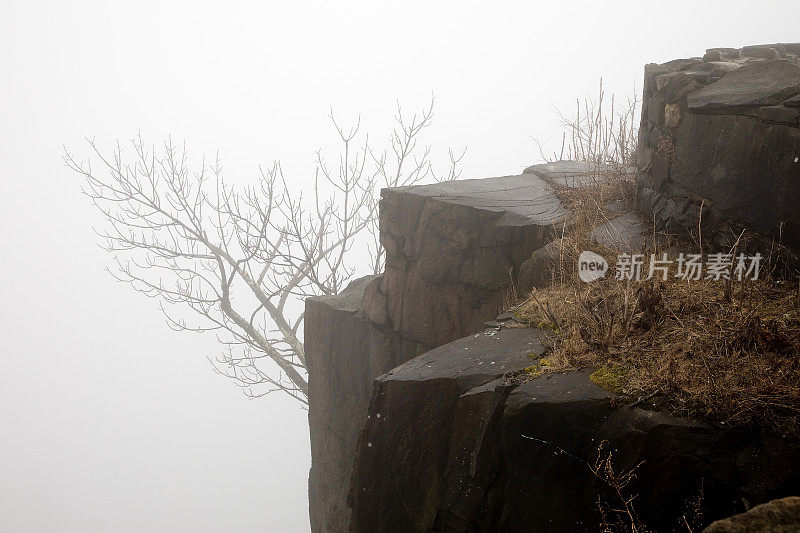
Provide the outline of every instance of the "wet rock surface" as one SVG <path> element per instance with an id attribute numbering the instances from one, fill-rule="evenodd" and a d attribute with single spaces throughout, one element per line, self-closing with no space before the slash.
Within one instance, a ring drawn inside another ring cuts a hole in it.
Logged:
<path id="1" fill-rule="evenodd" d="M 695 231 L 701 219 L 705 241 L 722 247 L 729 246 L 743 228 L 771 239 L 779 238 L 792 247 L 800 246 L 800 114 L 796 103 L 800 97 L 800 61 L 797 42 L 732 49 L 710 49 L 702 59 L 679 60 L 645 67 L 644 93 L 637 159 L 637 209 L 646 219 L 655 221 L 657 229 L 683 234 Z"/>
<path id="2" fill-rule="evenodd" d="M 635 481 L 627 488 L 628 496 L 636 496 L 636 509 L 654 530 L 671 530 L 686 510 L 687 501 L 703 490 L 706 517 L 713 520 L 743 509 L 744 502 L 757 503 L 800 490 L 800 449 L 776 436 L 748 430 L 735 430 L 694 420 L 677 418 L 640 407 L 628 407 L 591 382 L 588 371 L 544 375 L 519 384 L 520 370 L 528 368 L 543 351 L 544 331 L 514 328 L 489 331 L 444 345 L 398 367 L 377 380 L 366 423 L 359 439 L 350 492 L 353 513 L 352 532 L 406 531 L 594 531 L 599 529 L 598 497 L 612 507 L 622 505 L 612 488 L 592 471 L 601 441 L 607 443 L 600 453 L 613 452 L 613 464 L 619 473 L 639 465 Z"/>
<path id="3" fill-rule="evenodd" d="M 534 174 L 521 175 L 383 190 L 381 204 L 381 240 L 387 251 L 386 271 L 380 276 L 370 276 L 354 282 L 340 295 L 309 299 L 306 304 L 305 338 L 309 375 L 309 423 L 311 432 L 312 466 L 308 481 L 312 530 L 330 532 L 348 531 L 351 515 L 346 501 L 358 434 L 366 417 L 374 378 L 434 347 L 481 330 L 484 322 L 496 316 L 512 280 L 518 277 L 520 265 L 553 236 L 553 224 L 564 221 L 568 214 L 547 182 Z"/>
<path id="4" fill-rule="evenodd" d="M 367 285 L 374 280 L 373 275 L 352 282 L 340 295 L 309 299 L 306 303 L 305 326 L 306 330 L 305 345 L 309 375 L 309 420 L 312 463 L 309 478 L 310 519 L 315 531 L 335 532 L 349 530 L 350 510 L 347 506 L 346 496 L 358 433 L 366 416 L 374 378 L 423 351 L 423 347 L 401 338 L 392 332 L 379 329 L 366 318 L 361 310 L 361 301 Z"/>
<path id="5" fill-rule="evenodd" d="M 521 370 L 535 363 L 534 355 L 543 353 L 544 332 L 524 329 L 491 329 L 430 351 L 377 379 L 368 417 L 360 436 L 351 485 L 351 504 L 354 510 L 352 531 L 428 531 L 444 519 L 439 512 L 444 501 L 450 502 L 451 521 L 471 520 L 471 514 L 478 509 L 474 504 L 483 500 L 495 474 L 481 459 L 482 451 L 493 449 L 500 434 L 496 422 L 509 388 L 500 378 L 506 374 Z"/>
<path id="6" fill-rule="evenodd" d="M 506 290 L 518 274 L 519 266 L 536 250 L 554 238 L 554 225 L 565 221 L 568 214 L 547 182 L 532 173 L 515 176 L 461 181 L 386 190 L 382 191 L 381 209 L 381 242 L 386 250 L 386 269 L 376 290 L 383 296 L 366 306 L 367 314 L 376 322 L 386 324 L 403 337 L 433 347 L 479 330 L 483 322 L 497 314 Z"/>

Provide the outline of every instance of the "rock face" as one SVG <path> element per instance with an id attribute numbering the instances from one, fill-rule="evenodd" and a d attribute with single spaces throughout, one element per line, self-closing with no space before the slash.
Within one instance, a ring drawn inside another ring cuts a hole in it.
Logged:
<path id="1" fill-rule="evenodd" d="M 517 278 L 520 264 L 552 237 L 554 224 L 564 222 L 567 214 L 548 183 L 534 173 L 520 175 L 382 190 L 381 211 L 381 241 L 387 252 L 385 274 L 354 281 L 341 295 L 309 299 L 306 304 L 305 345 L 309 375 L 309 421 L 311 437 L 312 465 L 309 480 L 311 528 L 318 532 L 348 531 L 351 514 L 346 502 L 358 434 L 366 418 L 374 378 L 427 350 L 482 329 L 483 323 L 497 315 L 511 280 Z"/>
<path id="2" fill-rule="evenodd" d="M 704 57 L 646 66 L 641 124 L 639 132 L 637 191 L 637 208 L 646 218 L 655 220 L 659 229 L 675 232 L 696 231 L 702 207 L 703 238 L 725 247 L 744 228 L 769 238 L 779 238 L 792 247 L 800 247 L 800 103 L 800 43 L 746 47 L 742 49 L 710 49 Z"/>
<path id="3" fill-rule="evenodd" d="M 593 385 L 585 371 L 521 380 L 543 350 L 545 331 L 508 328 L 483 330 L 482 325 L 498 313 L 512 280 L 520 291 L 547 280 L 546 269 L 559 254 L 556 227 L 569 223 L 569 214 L 555 196 L 552 184 L 572 187 L 592 182 L 592 169 L 587 163 L 561 162 L 530 167 L 521 175 L 382 190 L 380 239 L 387 253 L 385 273 L 355 281 L 340 295 L 308 300 L 305 325 L 312 455 L 309 489 L 311 524 L 314 532 L 447 531 L 567 531 L 598 529 L 597 498 L 616 508 L 618 495 L 592 469 L 601 442 L 608 441 L 618 473 L 642 463 L 629 490 L 638 510 L 656 530 L 671 530 L 690 496 L 704 488 L 706 518 L 717 519 L 744 510 L 746 505 L 800 493 L 800 447 L 756 431 L 734 430 L 623 405 L 613 395 Z M 637 173 L 637 209 L 647 222 L 625 212 L 590 233 L 597 242 L 626 244 L 631 251 L 648 247 L 652 224 L 671 232 L 691 232 L 703 217 L 703 239 L 726 245 L 743 227 L 800 247 L 800 43 L 708 50 L 704 57 L 646 66 Z"/>
<path id="4" fill-rule="evenodd" d="M 608 483 L 592 472 L 601 442 L 608 442 L 602 453 L 613 452 L 613 467 L 620 473 L 644 461 L 624 496 L 636 496 L 636 509 L 653 530 L 670 530 L 685 511 L 687 500 L 703 489 L 705 517 L 714 519 L 742 509 L 742 498 L 755 503 L 800 490 L 800 449 L 777 438 L 751 431 L 729 429 L 635 407 L 620 406 L 612 394 L 592 384 L 586 372 L 545 375 L 517 385 L 515 374 L 535 363 L 535 357 L 543 352 L 544 331 L 527 329 L 494 329 L 444 345 L 400 366 L 376 380 L 368 417 L 359 439 L 350 492 L 353 511 L 352 532 L 453 531 L 521 531 L 568 532 L 599 529 L 598 497 L 613 509 L 622 504 Z"/>
<path id="5" fill-rule="evenodd" d="M 547 183 L 533 173 L 496 178 L 451 182 L 383 191 L 380 207 L 381 242 L 386 251 L 386 270 L 380 281 L 373 288 L 375 296 L 365 303 L 368 316 L 378 323 L 386 324 L 403 337 L 433 347 L 477 331 L 487 319 L 497 314 L 505 291 L 516 272 L 509 273 L 509 268 L 515 269 L 536 250 L 552 238 L 554 225 L 562 223 L 568 214 Z"/>
<path id="6" fill-rule="evenodd" d="M 710 526 L 703 530 L 703 533 L 747 533 L 751 532 L 772 533 L 788 533 L 800 531 L 800 497 L 789 497 L 772 501 L 755 507 L 747 512 L 725 519 L 714 522 Z"/>
<path id="7" fill-rule="evenodd" d="M 509 389 L 500 378 L 505 374 L 524 369 L 536 363 L 532 356 L 543 353 L 544 332 L 520 329 L 506 329 L 473 335 L 433 350 L 394 369 L 377 380 L 367 420 L 361 433 L 351 485 L 351 501 L 354 511 L 352 531 L 425 531 L 447 523 L 440 511 L 447 499 L 454 515 L 451 521 L 474 519 L 475 503 L 482 501 L 495 475 L 494 469 L 479 461 L 483 452 L 496 448 L 498 408 L 502 408 Z"/>
<path id="8" fill-rule="evenodd" d="M 365 287 L 376 278 L 369 276 L 352 282 L 340 295 L 306 300 L 305 322 L 306 331 L 305 344 L 309 376 L 309 419 L 312 462 L 309 479 L 310 519 L 315 531 L 348 531 L 350 511 L 346 504 L 346 495 L 357 437 L 366 414 L 366 408 L 371 395 L 373 378 L 422 352 L 423 348 L 390 332 L 379 330 L 367 320 L 360 308 Z"/>

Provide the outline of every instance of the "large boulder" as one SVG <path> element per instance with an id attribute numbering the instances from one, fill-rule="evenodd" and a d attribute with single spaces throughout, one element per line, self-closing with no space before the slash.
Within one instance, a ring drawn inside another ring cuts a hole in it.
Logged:
<path id="1" fill-rule="evenodd" d="M 597 386 L 590 378 L 590 370 L 540 375 L 540 360 L 547 334 L 539 329 L 490 329 L 432 350 L 400 366 L 376 380 L 367 419 L 359 438 L 350 490 L 353 532 L 458 531 L 521 531 L 568 532 L 599 529 L 601 518 L 598 501 L 611 510 L 623 505 L 610 477 L 594 468 L 597 458 L 611 457 L 617 475 L 636 468 L 635 480 L 622 489 L 622 498 L 634 497 L 638 517 L 656 531 L 671 530 L 701 492 L 705 495 L 702 505 L 707 522 L 743 510 L 744 502 L 757 503 L 800 491 L 800 446 L 759 430 L 733 429 L 696 420 L 677 418 L 645 406 L 625 406 L 614 394 Z"/>
<path id="2" fill-rule="evenodd" d="M 483 452 L 494 448 L 501 433 L 496 423 L 509 388 L 500 377 L 533 366 L 536 356 L 543 352 L 544 331 L 524 329 L 491 329 L 430 351 L 396 368 L 376 380 L 368 415 L 360 436 L 350 489 L 351 504 L 354 508 L 352 531 L 376 532 L 387 531 L 425 531 L 448 522 L 472 522 L 477 503 L 482 501 L 496 474 L 494 470 L 481 462 Z M 452 517 L 444 517 L 441 509 L 446 500 Z"/>
<path id="3" fill-rule="evenodd" d="M 370 276 L 353 282 L 342 294 L 310 299 L 306 302 L 305 345 L 309 375 L 309 421 L 311 437 L 312 466 L 309 478 L 311 530 L 325 533 L 348 531 L 351 515 L 346 500 L 358 433 L 366 416 L 374 378 L 427 350 L 481 329 L 484 322 L 496 316 L 523 261 L 552 237 L 554 224 L 565 221 L 567 214 L 550 185 L 536 174 L 521 175 L 382 190 L 381 208 L 381 240 L 387 252 L 386 271 L 382 276 Z"/>
<path id="4" fill-rule="evenodd" d="M 511 282 L 517 277 L 519 266 L 530 254 L 553 238 L 555 225 L 563 223 L 569 215 L 549 183 L 532 173 L 514 176 L 460 181 L 383 190 L 380 206 L 380 239 L 386 251 L 386 269 L 376 292 L 383 296 L 372 299 L 381 307 L 371 305 L 366 311 L 373 320 L 386 324 L 405 338 L 434 347 L 479 330 L 484 321 L 498 313 Z"/>
<path id="5" fill-rule="evenodd" d="M 729 247 L 743 229 L 770 239 L 779 239 L 793 247 L 800 247 L 800 113 L 796 103 L 800 97 L 800 59 L 796 55 L 797 44 L 751 46 L 741 50 L 712 49 L 701 59 L 646 66 L 637 161 L 637 209 L 660 229 L 673 233 L 696 233 L 702 221 L 703 241 Z"/>
<path id="6" fill-rule="evenodd" d="M 423 347 L 401 338 L 392 331 L 381 330 L 368 321 L 361 310 L 361 301 L 368 284 L 374 280 L 376 276 L 368 276 L 352 282 L 340 295 L 307 299 L 305 315 L 305 347 L 309 376 L 309 421 L 312 464 L 309 476 L 309 511 L 313 531 L 341 532 L 349 530 L 350 514 L 346 499 L 358 433 L 366 416 L 374 378 L 423 351 Z"/>

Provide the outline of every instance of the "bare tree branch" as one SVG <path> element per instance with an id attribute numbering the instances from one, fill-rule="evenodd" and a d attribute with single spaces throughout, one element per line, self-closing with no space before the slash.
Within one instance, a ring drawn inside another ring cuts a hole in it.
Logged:
<path id="1" fill-rule="evenodd" d="M 418 115 L 406 119 L 398 105 L 395 127 L 389 138 L 389 150 L 374 152 L 366 137 L 360 138 L 361 118 L 350 128 L 342 128 L 331 111 L 330 118 L 342 146 L 336 166 L 329 166 L 323 153 L 318 151 L 312 199 L 297 195 L 289 188 L 279 161 L 260 169 L 257 183 L 239 190 L 225 183 L 218 155 L 191 170 L 187 149 L 167 139 L 158 150 L 146 146 L 140 135 L 131 141 L 128 153 L 119 143 L 107 155 L 89 138 L 90 160 L 82 163 L 65 150 L 65 165 L 85 178 L 83 190 L 106 220 L 105 226 L 98 233 L 105 249 L 114 255 L 113 277 L 149 297 L 158 298 L 169 326 L 179 331 L 214 332 L 225 350 L 210 360 L 217 372 L 234 380 L 252 398 L 280 390 L 306 405 L 308 388 L 302 332 L 303 315 L 298 304 L 309 296 L 338 294 L 359 269 L 352 262 L 353 250 L 369 250 L 373 272 L 382 270 L 383 255 L 377 236 L 378 188 L 413 185 L 427 178 L 457 179 L 463 154 L 449 153 L 450 168 L 440 176 L 433 172 L 429 147 L 417 148 L 423 130 L 431 124 L 434 101 Z M 187 309 L 199 320 L 190 324 L 183 316 Z"/>

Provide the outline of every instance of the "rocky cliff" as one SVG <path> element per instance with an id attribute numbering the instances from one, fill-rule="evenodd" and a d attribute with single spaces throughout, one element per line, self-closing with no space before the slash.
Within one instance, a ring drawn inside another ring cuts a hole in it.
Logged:
<path id="1" fill-rule="evenodd" d="M 514 375 L 535 365 L 543 351 L 544 331 L 532 329 L 492 329 L 445 345 L 401 365 L 378 379 L 358 445 L 351 486 L 352 532 L 456 531 L 527 531 L 556 532 L 597 531 L 600 523 L 598 499 L 615 508 L 623 507 L 625 499 L 636 495 L 636 509 L 654 531 L 671 531 L 702 489 L 704 494 L 703 507 L 706 519 L 721 518 L 745 509 L 746 505 L 800 492 L 800 448 L 772 435 L 755 430 L 732 429 L 695 420 L 676 418 L 646 407 L 621 405 L 614 395 L 590 382 L 588 371 L 546 375 L 519 383 Z M 604 478 L 606 471 L 593 472 L 598 456 L 605 459 L 610 452 L 617 475 L 639 466 L 634 480 L 623 489 L 622 499 Z"/>
<path id="2" fill-rule="evenodd" d="M 322 532 L 348 531 L 350 518 L 347 496 L 358 434 L 367 415 L 373 379 L 429 349 L 482 329 L 483 323 L 496 315 L 502 306 L 503 299 L 521 264 L 555 235 L 555 226 L 565 221 L 568 214 L 549 185 L 537 173 L 556 172 L 560 178 L 579 179 L 588 172 L 587 164 L 563 164 L 527 168 L 526 174 L 383 190 L 380 208 L 381 243 L 386 249 L 386 270 L 382 276 L 363 278 L 352 283 L 341 295 L 309 299 L 306 304 L 305 339 L 309 373 L 309 421 L 311 434 L 312 466 L 308 482 L 312 530 Z"/>
<path id="3" fill-rule="evenodd" d="M 513 281 L 520 292 L 544 280 L 543 270 L 552 257 L 557 227 L 570 223 L 569 214 L 554 193 L 554 185 L 579 186 L 590 171 L 585 163 L 565 162 L 531 167 L 520 175 L 384 190 L 381 202 L 381 241 L 387 252 L 385 273 L 353 282 L 341 295 L 311 299 L 306 304 L 306 350 L 308 362 L 312 464 L 309 480 L 311 525 L 314 532 L 365 531 L 572 531 L 598 528 L 598 498 L 612 506 L 624 504 L 595 462 L 600 454 L 612 454 L 617 474 L 640 465 L 625 494 L 637 494 L 637 508 L 656 529 L 671 529 L 690 498 L 704 491 L 706 518 L 718 519 L 771 499 L 800 493 L 800 446 L 771 434 L 680 418 L 638 404 L 624 405 L 615 395 L 592 384 L 585 371 L 535 376 L 549 334 L 538 329 L 501 329 L 502 319 L 484 330 L 484 323 L 496 316 Z M 631 251 L 645 245 L 653 222 L 663 231 L 692 233 L 702 219 L 703 237 L 724 246 L 744 228 L 800 246 L 800 123 L 800 44 L 709 50 L 704 57 L 646 66 L 636 180 L 637 214 L 624 212 L 591 232 L 592 239 L 623 241 Z"/>
<path id="4" fill-rule="evenodd" d="M 705 239 L 727 246 L 745 228 L 771 238 L 780 239 L 794 248 L 800 247 L 800 210 L 797 202 L 800 190 L 800 43 L 788 44 L 709 49 L 703 58 L 680 59 L 659 65 L 647 65 L 645 71 L 643 101 L 638 148 L 638 207 L 645 217 L 655 221 L 659 229 L 672 232 L 696 231 L 702 217 Z"/>

